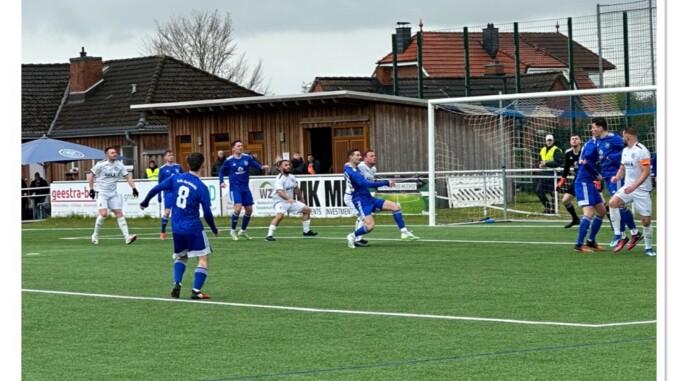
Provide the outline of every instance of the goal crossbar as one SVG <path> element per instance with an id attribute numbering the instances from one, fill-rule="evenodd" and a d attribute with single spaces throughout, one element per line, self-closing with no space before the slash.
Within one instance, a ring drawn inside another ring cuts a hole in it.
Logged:
<path id="1" fill-rule="evenodd" d="M 656 92 L 658 86 L 653 85 L 649 86 L 643 86 L 593 89 L 559 91 L 530 93 L 510 94 L 504 94 L 480 96 L 463 97 L 434 99 L 428 100 L 428 173 L 429 195 L 429 226 L 435 226 L 436 222 L 436 208 L 435 204 L 436 192 L 435 169 L 435 110 L 437 105 L 456 103 L 462 103 L 481 102 L 526 99 L 562 97 L 570 97 L 590 95 L 598 95 L 618 93 L 649 92 Z"/>

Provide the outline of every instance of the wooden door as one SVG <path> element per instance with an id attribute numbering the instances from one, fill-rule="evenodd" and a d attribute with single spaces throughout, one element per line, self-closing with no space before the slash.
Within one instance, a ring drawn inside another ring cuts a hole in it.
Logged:
<path id="1" fill-rule="evenodd" d="M 333 130 L 332 169 L 334 173 L 343 173 L 343 166 L 348 160 L 347 152 L 351 149 L 357 149 L 363 152 L 367 150 L 367 124 L 347 124 L 333 126 Z"/>
<path id="2" fill-rule="evenodd" d="M 186 135 L 182 136 L 177 136 L 176 150 L 174 150 L 175 158 L 175 162 L 180 165 L 181 165 L 185 172 L 189 170 L 189 168 L 186 159 L 188 155 L 189 155 L 194 151 L 192 145 L 192 140 L 190 135 Z"/>
<path id="3" fill-rule="evenodd" d="M 264 149 L 263 144 L 259 143 L 251 143 L 245 146 L 244 147 L 244 151 L 249 151 L 250 156 L 254 157 L 261 165 L 263 165 L 268 164 L 263 161 L 264 159 Z"/>

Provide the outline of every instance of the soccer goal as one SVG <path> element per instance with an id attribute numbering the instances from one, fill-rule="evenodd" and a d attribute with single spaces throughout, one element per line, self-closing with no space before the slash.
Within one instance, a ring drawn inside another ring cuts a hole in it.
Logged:
<path id="1" fill-rule="evenodd" d="M 555 203 L 555 213 L 543 213 L 544 207 L 536 194 L 536 185 L 538 181 L 555 189 L 564 168 L 538 168 L 540 149 L 545 146 L 546 136 L 553 135 L 556 146 L 564 152 L 570 148 L 570 136 L 579 135 L 583 145 L 590 137 L 591 117 L 605 117 L 609 131 L 621 134 L 624 127 L 631 126 L 638 128 L 640 142 L 646 145 L 651 152 L 656 152 L 656 86 L 629 87 L 496 95 L 428 100 L 428 143 L 429 225 L 477 222 L 523 220 L 557 220 L 570 218 L 559 203 L 564 189 L 548 191 L 546 196 Z M 570 170 L 570 182 L 574 174 Z"/>

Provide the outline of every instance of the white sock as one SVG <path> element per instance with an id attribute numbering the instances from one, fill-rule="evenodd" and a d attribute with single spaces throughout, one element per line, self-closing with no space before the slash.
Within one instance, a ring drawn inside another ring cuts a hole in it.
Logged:
<path id="1" fill-rule="evenodd" d="M 98 215 L 96 220 L 94 230 L 94 234 L 98 236 L 100 230 L 106 218 L 100 215 Z"/>
<path id="2" fill-rule="evenodd" d="M 302 224 L 303 232 L 306 233 L 310 230 L 310 219 L 308 220 L 302 221 Z"/>
<path id="3" fill-rule="evenodd" d="M 648 227 L 643 226 L 643 233 L 645 245 L 645 249 L 652 249 L 653 242 L 653 231 L 651 223 Z"/>
<path id="4" fill-rule="evenodd" d="M 620 210 L 619 208 L 613 208 L 611 206 L 609 210 L 610 214 L 610 219 L 614 230 L 614 234 L 617 235 L 621 235 L 620 228 L 621 215 Z"/>
<path id="5" fill-rule="evenodd" d="M 129 235 L 128 227 L 124 216 L 121 217 L 117 219 L 119 227 L 124 236 L 124 237 L 128 237 Z"/>
<path id="6" fill-rule="evenodd" d="M 276 231 L 276 226 L 271 224 L 269 227 L 268 234 L 268 236 L 273 236 L 275 229 Z"/>

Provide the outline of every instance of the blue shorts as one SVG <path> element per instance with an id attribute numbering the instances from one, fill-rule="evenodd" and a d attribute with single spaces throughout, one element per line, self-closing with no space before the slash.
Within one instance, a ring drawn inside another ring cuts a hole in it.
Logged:
<path id="1" fill-rule="evenodd" d="M 239 204 L 246 207 L 253 205 L 253 197 L 250 189 L 242 191 L 230 191 L 230 198 L 234 205 Z"/>
<path id="2" fill-rule="evenodd" d="M 207 236 L 204 230 L 198 232 L 183 234 L 173 233 L 172 235 L 174 246 L 174 258 L 185 257 L 183 256 L 194 257 L 207 255 L 211 253 L 211 248 L 208 241 Z"/>
<path id="3" fill-rule="evenodd" d="M 621 188 L 623 185 L 623 180 L 619 180 L 618 182 L 614 183 L 611 181 L 611 177 L 609 178 L 605 178 L 605 180 L 610 197 L 616 194 L 617 190 Z"/>
<path id="4" fill-rule="evenodd" d="M 380 211 L 383 207 L 386 200 L 372 197 L 368 199 L 355 199 L 353 200 L 355 207 L 358 211 L 360 217 L 363 218 L 370 215 L 374 212 Z"/>
<path id="5" fill-rule="evenodd" d="M 599 191 L 595 187 L 592 181 L 590 182 L 583 182 L 575 181 L 574 187 L 575 189 L 575 194 L 578 201 L 578 205 L 581 207 L 591 206 L 592 207 L 598 204 L 603 202 L 602 198 Z"/>
<path id="6" fill-rule="evenodd" d="M 174 197 L 172 192 L 168 192 L 166 191 L 164 192 L 163 193 L 163 200 L 164 208 L 167 209 L 171 209 Z"/>

